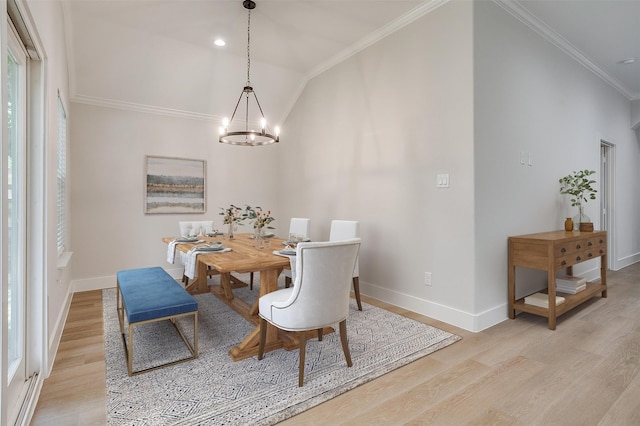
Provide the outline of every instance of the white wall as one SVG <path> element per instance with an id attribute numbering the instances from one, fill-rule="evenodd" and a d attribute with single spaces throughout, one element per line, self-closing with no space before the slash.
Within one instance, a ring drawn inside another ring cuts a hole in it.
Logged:
<path id="1" fill-rule="evenodd" d="M 361 221 L 360 283 L 363 293 L 469 328 L 474 302 L 473 249 L 472 238 L 474 225 L 473 160 L 472 13 L 471 2 L 453 2 L 439 8 L 310 81 L 286 121 L 287 143 L 282 142 L 283 160 L 289 167 L 280 169 L 279 181 L 282 188 L 280 203 L 286 216 L 311 217 L 313 239 L 328 238 L 330 219 L 356 219 Z M 437 173 L 450 173 L 450 189 L 436 189 Z M 424 274 L 432 272 L 432 287 L 424 286 Z"/>
<path id="2" fill-rule="evenodd" d="M 577 213 L 565 196 L 560 195 L 558 179 L 580 169 L 596 169 L 595 179 L 600 182 L 600 139 L 615 145 L 615 187 L 613 245 L 609 250 L 618 254 L 614 262 L 617 267 L 626 266 L 625 258 L 631 256 L 636 262 L 640 253 L 638 192 L 640 151 L 629 121 L 630 101 L 590 71 L 568 57 L 492 2 L 476 2 L 474 12 L 475 165 L 476 225 L 475 231 L 476 259 L 476 314 L 500 307 L 506 309 L 507 241 L 508 235 L 518 235 L 562 228 L 564 218 Z M 599 199 L 586 205 L 586 210 L 599 230 Z M 534 290 L 537 284 L 546 284 L 546 276 L 532 277 L 524 287 Z M 532 154 L 533 166 L 519 164 L 522 151 Z M 598 260 L 581 266 L 583 272 L 596 272 Z"/>
<path id="3" fill-rule="evenodd" d="M 239 205 L 250 204 L 272 209 L 276 220 L 273 226 L 288 228 L 288 220 L 283 220 L 275 203 L 277 187 L 274 174 L 279 145 L 254 149 L 218 144 L 216 123 L 211 121 L 159 115 L 83 104 L 72 102 L 71 159 L 73 174 L 71 190 L 72 242 L 74 253 L 72 267 L 75 291 L 115 286 L 115 273 L 121 269 L 159 265 L 171 269 L 182 270 L 178 265 L 174 267 L 166 262 L 166 246 L 161 237 L 177 235 L 179 220 L 214 220 L 214 225 L 221 228 L 220 208 L 232 203 Z M 143 209 L 145 155 L 199 159 L 205 160 L 207 167 L 206 213 L 178 215 L 170 214 L 145 214 Z"/>

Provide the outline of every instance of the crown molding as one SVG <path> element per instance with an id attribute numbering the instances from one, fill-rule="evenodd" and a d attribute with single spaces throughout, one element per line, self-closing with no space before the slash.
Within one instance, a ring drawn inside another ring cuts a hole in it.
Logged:
<path id="1" fill-rule="evenodd" d="M 530 12 L 516 0 L 493 0 L 496 4 L 516 18 L 545 39 L 557 47 L 566 54 L 591 71 L 614 88 L 628 99 L 631 100 L 639 96 L 633 94 L 625 87 L 612 77 L 578 49 Z"/>
<path id="2" fill-rule="evenodd" d="M 282 116 L 283 118 L 282 123 L 288 117 L 299 97 L 310 80 L 361 51 L 416 20 L 446 3 L 451 0 L 428 0 L 412 10 L 393 21 L 385 25 L 357 42 L 353 45 L 334 56 L 311 71 L 300 84 L 297 91 L 291 99 Z"/>
<path id="3" fill-rule="evenodd" d="M 222 117 L 214 115 L 168 108 L 156 106 L 140 104 L 116 100 L 76 94 L 71 99 L 72 102 L 96 106 L 152 114 L 181 118 L 209 121 L 221 121 Z"/>
<path id="4" fill-rule="evenodd" d="M 309 73 L 307 80 L 310 80 L 320 74 L 334 66 L 342 62 L 366 48 L 416 20 L 446 3 L 451 0 L 428 0 L 410 11 L 373 32 L 318 66 Z"/>

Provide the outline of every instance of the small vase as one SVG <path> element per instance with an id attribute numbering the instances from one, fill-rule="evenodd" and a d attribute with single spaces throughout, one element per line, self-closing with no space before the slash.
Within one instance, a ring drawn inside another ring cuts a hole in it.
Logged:
<path id="1" fill-rule="evenodd" d="M 579 206 L 579 213 L 573 218 L 574 226 L 574 230 L 580 230 L 580 224 L 583 223 L 591 223 L 591 220 L 589 216 L 584 213 L 584 208 L 583 206 Z"/>
<path id="2" fill-rule="evenodd" d="M 564 227 L 565 231 L 573 231 L 574 229 L 574 222 L 572 218 L 571 217 L 567 217 L 564 223 Z"/>
<path id="3" fill-rule="evenodd" d="M 257 227 L 255 228 L 254 229 L 254 234 L 255 246 L 258 248 L 263 248 L 264 245 L 263 232 L 262 228 Z"/>
<path id="4" fill-rule="evenodd" d="M 234 222 L 230 222 L 228 225 L 228 237 L 229 239 L 233 239 L 234 237 L 234 227 L 235 223 Z"/>

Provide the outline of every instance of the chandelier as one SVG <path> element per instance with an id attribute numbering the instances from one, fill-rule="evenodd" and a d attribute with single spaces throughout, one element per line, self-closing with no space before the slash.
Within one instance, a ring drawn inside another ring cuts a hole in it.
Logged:
<path id="1" fill-rule="evenodd" d="M 250 36 L 251 10 L 257 6 L 254 0 L 244 0 L 243 5 L 248 11 L 247 44 L 247 82 L 241 93 L 230 120 L 225 117 L 220 128 L 219 142 L 233 145 L 250 146 L 254 146 L 265 145 L 279 142 L 279 128 L 275 126 L 274 133 L 271 133 L 256 94 L 250 82 Z M 249 122 L 250 100 L 254 100 L 260 115 L 260 130 L 256 130 L 252 128 Z M 234 119 L 243 100 L 244 97 L 244 123 L 241 118 L 237 120 L 234 126 Z"/>

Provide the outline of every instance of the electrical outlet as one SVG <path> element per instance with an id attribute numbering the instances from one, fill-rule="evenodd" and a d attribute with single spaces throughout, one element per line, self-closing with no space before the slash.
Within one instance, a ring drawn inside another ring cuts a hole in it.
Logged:
<path id="1" fill-rule="evenodd" d="M 425 272 L 424 279 L 424 284 L 427 286 L 432 286 L 432 273 L 430 272 Z"/>

